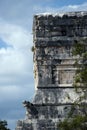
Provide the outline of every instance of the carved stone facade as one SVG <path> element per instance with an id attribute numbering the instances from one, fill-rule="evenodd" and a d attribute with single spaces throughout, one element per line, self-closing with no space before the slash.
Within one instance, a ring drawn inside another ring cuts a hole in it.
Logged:
<path id="1" fill-rule="evenodd" d="M 24 102 L 24 106 L 26 107 L 26 116 L 25 120 L 21 121 L 18 121 L 17 127 L 16 130 L 58 130 L 57 126 L 58 122 L 66 117 L 71 105 L 72 105 L 74 101 L 74 100 L 79 96 L 75 94 L 73 86 L 72 87 L 73 82 L 73 78 L 75 74 L 75 69 L 73 65 L 76 58 L 76 57 L 72 56 L 72 51 L 73 43 L 77 40 L 87 37 L 87 12 L 70 12 L 72 13 L 58 14 L 42 14 L 36 15 L 34 16 L 33 31 L 33 35 L 34 45 L 33 50 L 34 55 L 33 59 L 34 63 L 34 69 L 35 85 L 36 93 L 35 91 L 35 96 L 32 102 L 33 103 L 31 103 L 27 101 Z"/>

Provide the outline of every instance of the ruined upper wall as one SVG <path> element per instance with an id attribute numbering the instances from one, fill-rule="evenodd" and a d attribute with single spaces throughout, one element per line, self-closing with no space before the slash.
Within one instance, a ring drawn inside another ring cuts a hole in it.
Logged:
<path id="1" fill-rule="evenodd" d="M 77 39 L 82 37 L 86 37 L 87 35 L 87 12 L 69 12 L 71 13 L 60 14 L 62 13 L 58 14 L 39 14 L 34 16 L 33 30 L 34 34 L 34 40 L 35 46 L 58 46 L 62 44 L 68 45 L 69 44 L 71 45 L 72 44 L 74 39 Z"/>
<path id="2" fill-rule="evenodd" d="M 56 14 L 39 14 L 34 16 L 33 30 L 34 48 L 34 66 L 35 80 L 35 84 L 36 88 L 43 87 L 55 86 L 59 87 L 60 86 L 64 86 L 69 87 L 67 86 L 72 86 L 73 81 L 73 77 L 75 73 L 75 69 L 73 65 L 76 57 L 72 55 L 72 46 L 75 41 L 75 40 L 79 40 L 82 38 L 87 38 L 87 12 L 72 12 L 74 13 Z"/>

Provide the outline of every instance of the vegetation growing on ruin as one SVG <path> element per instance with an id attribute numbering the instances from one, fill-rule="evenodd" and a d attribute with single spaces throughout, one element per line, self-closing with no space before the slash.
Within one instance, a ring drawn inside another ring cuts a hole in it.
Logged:
<path id="1" fill-rule="evenodd" d="M 35 51 L 35 47 L 33 45 L 31 48 L 32 53 L 33 52 Z"/>
<path id="2" fill-rule="evenodd" d="M 87 46 L 86 48 L 87 39 L 82 39 L 84 40 L 76 41 L 75 42 L 72 53 L 76 58 L 75 64 L 74 65 L 77 69 L 76 68 L 76 73 L 75 73 L 73 85 L 76 91 L 75 92 L 79 94 L 79 98 L 76 100 L 71 108 L 71 109 L 66 119 L 65 119 L 59 123 L 58 128 L 60 128 L 60 130 L 87 130 L 87 102 L 86 104 L 87 96 Z"/>
<path id="3" fill-rule="evenodd" d="M 7 128 L 7 124 L 8 125 L 6 120 L 2 121 L 1 119 L 0 121 L 0 130 L 9 130 L 11 129 Z"/>

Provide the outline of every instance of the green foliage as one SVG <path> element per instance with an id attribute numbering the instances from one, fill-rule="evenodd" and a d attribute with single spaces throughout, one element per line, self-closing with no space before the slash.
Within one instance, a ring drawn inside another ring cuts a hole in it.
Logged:
<path id="1" fill-rule="evenodd" d="M 87 120 L 87 116 L 77 115 L 76 116 L 68 120 L 69 119 L 65 119 L 62 123 L 61 121 L 59 125 L 60 129 L 61 130 L 87 130 L 87 125 L 86 124 Z"/>
<path id="2" fill-rule="evenodd" d="M 3 120 L 5 121 L 0 120 L 0 130 L 11 130 L 7 128 L 7 124 L 8 126 L 7 121 Z"/>
<path id="3" fill-rule="evenodd" d="M 67 118 L 60 122 L 58 126 L 60 129 L 61 130 L 87 130 L 87 103 L 86 105 L 85 101 L 87 98 L 87 46 L 86 48 L 87 39 L 82 39 L 84 40 L 76 41 L 75 40 L 75 44 L 74 44 L 72 53 L 76 58 L 76 60 L 74 66 L 76 68 L 76 72 L 75 73 L 73 85 L 76 91 L 75 92 L 80 94 L 79 98 L 76 101 L 75 99 L 74 105 L 71 106 L 71 109 L 68 114 Z"/>
<path id="4" fill-rule="evenodd" d="M 75 77 L 74 78 L 75 80 L 74 81 L 75 87 L 77 85 L 78 87 L 78 84 L 84 87 L 86 87 L 87 85 L 87 49 L 86 45 L 87 39 L 82 40 L 77 42 L 76 41 L 73 48 L 73 52 L 72 52 L 74 56 L 78 56 L 77 55 L 80 57 L 76 59 L 74 66 L 77 68 Z"/>
<path id="5" fill-rule="evenodd" d="M 75 56 L 79 55 L 82 56 L 82 54 L 86 51 L 84 41 L 78 41 L 80 42 L 76 41 L 75 41 L 73 49 L 72 54 Z"/>
<path id="6" fill-rule="evenodd" d="M 33 52 L 35 51 L 35 47 L 33 45 L 31 48 L 32 53 Z"/>

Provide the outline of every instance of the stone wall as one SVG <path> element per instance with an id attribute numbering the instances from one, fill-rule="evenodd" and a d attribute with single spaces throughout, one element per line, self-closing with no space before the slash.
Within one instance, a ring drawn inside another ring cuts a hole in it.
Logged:
<path id="1" fill-rule="evenodd" d="M 76 68 L 74 66 L 75 59 L 79 57 L 74 57 L 72 54 L 73 43 L 83 38 L 87 38 L 87 12 L 70 12 L 72 13 L 58 14 L 42 14 L 36 15 L 34 16 L 33 25 L 33 38 L 34 42 L 33 51 L 34 56 L 33 58 L 34 64 L 34 68 L 35 86 L 36 90 L 34 98 L 31 105 L 28 101 L 25 105 L 27 109 L 26 115 L 26 119 L 21 122 L 23 123 L 19 123 L 20 128 L 18 127 L 17 126 L 17 130 L 28 130 L 26 129 L 33 130 L 57 130 L 57 124 L 59 121 L 64 119 L 67 115 L 71 105 L 72 105 L 75 99 L 79 97 L 75 93 L 75 91 L 72 84 L 73 84 L 73 80 L 75 73 Z M 35 111 L 39 113 L 35 116 L 33 113 L 35 112 Z M 32 109 L 33 107 L 33 111 L 32 113 Z"/>
<path id="2" fill-rule="evenodd" d="M 38 15 L 37 14 L 34 18 L 34 24 L 33 28 L 34 36 L 34 46 L 35 48 L 34 53 L 34 57 L 35 83 L 36 87 L 42 86 L 44 85 L 45 87 L 55 85 L 59 86 L 63 85 L 67 86 L 67 84 L 71 86 L 71 85 L 73 81 L 74 72 L 75 68 L 74 69 L 73 65 L 75 58 L 76 57 L 72 56 L 72 49 L 73 43 L 77 40 L 87 36 L 87 16 L 86 12 L 77 12 L 73 13 L 69 13 L 63 14 L 62 15 L 61 17 L 60 14 L 50 15 L 52 14 L 42 15 L 44 14 Z"/>

